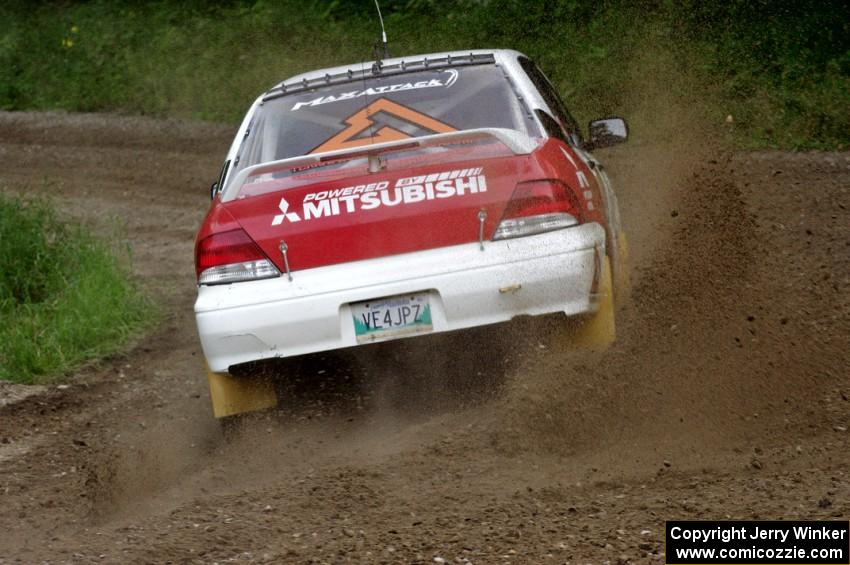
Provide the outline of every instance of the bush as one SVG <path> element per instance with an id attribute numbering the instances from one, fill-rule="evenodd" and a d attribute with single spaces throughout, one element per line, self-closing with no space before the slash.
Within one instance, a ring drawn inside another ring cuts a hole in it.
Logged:
<path id="1" fill-rule="evenodd" d="M 721 124 L 728 113 L 735 117 L 734 138 L 743 145 L 795 147 L 842 147 L 850 141 L 850 24 L 844 3 L 809 0 L 733 0 L 729 2 L 627 0 L 385 0 L 381 1 L 393 55 L 482 47 L 512 47 L 530 54 L 549 73 L 582 118 L 632 110 L 635 98 L 684 86 L 690 87 L 713 123 Z M 33 4 L 19 0 L 8 0 L 0 10 L 0 109 L 116 110 L 227 121 L 237 121 L 257 94 L 287 76 L 319 67 L 368 60 L 379 34 L 373 1 L 232 0 L 220 3 L 167 0 L 134 1 L 94 0 Z M 635 94 L 636 76 L 656 81 L 642 93 Z"/>
<path id="2" fill-rule="evenodd" d="M 0 378 L 24 384 L 48 380 L 85 360 L 115 351 L 133 334 L 150 323 L 155 315 L 151 305 L 138 290 L 130 276 L 128 249 L 112 249 L 80 225 L 59 221 L 52 207 L 43 200 L 24 201 L 0 194 Z"/>

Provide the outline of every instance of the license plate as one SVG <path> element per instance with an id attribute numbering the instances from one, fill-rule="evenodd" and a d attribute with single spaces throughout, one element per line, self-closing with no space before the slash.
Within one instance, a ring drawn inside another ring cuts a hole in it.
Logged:
<path id="1" fill-rule="evenodd" d="M 351 304 L 352 314 L 356 337 L 358 343 L 379 341 L 432 330 L 432 324 L 429 297 L 427 293 L 402 295 Z"/>

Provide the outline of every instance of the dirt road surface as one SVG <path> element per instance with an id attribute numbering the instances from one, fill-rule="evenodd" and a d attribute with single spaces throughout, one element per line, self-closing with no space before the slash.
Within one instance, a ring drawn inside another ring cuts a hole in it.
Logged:
<path id="1" fill-rule="evenodd" d="M 193 236 L 208 204 L 207 190 L 233 133 L 229 127 L 112 116 L 0 113 L 0 191 L 51 196 L 63 213 L 104 230 L 123 224 L 134 250 L 135 271 L 165 313 L 161 326 L 122 353 L 71 374 L 68 386 L 47 385 L 25 398 L 19 387 L 0 387 L 0 563 L 260 563 L 664 563 L 663 521 L 673 519 L 850 519 L 850 210 L 850 156 L 846 153 L 687 153 L 638 143 L 600 153 L 615 179 L 633 250 L 633 299 L 620 313 L 618 342 L 604 355 L 565 349 L 557 320 L 525 321 L 463 334 L 423 338 L 281 363 L 283 399 L 279 413 L 256 420 L 231 442 L 225 442 L 211 413 L 192 313 L 194 295 Z"/>

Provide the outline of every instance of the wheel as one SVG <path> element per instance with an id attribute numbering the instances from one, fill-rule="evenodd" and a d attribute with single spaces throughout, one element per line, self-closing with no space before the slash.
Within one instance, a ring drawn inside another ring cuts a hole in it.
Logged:
<path id="1" fill-rule="evenodd" d="M 273 383 L 270 379 L 248 375 L 236 377 L 228 373 L 217 373 L 207 369 L 207 373 L 214 416 L 218 418 L 232 417 L 236 415 L 271 408 L 277 406 L 277 397 Z"/>
<path id="2" fill-rule="evenodd" d="M 268 429 L 269 425 L 274 425 L 277 413 L 269 411 L 253 411 L 251 412 L 244 412 L 223 417 L 217 419 L 220 426 L 223 439 L 227 443 L 231 443 L 237 440 L 241 437 L 250 437 L 262 430 Z"/>
<path id="3" fill-rule="evenodd" d="M 230 443 L 234 441 L 242 432 L 247 426 L 246 417 L 247 413 L 245 413 L 218 418 L 219 425 L 225 442 Z"/>
<path id="4" fill-rule="evenodd" d="M 572 343 L 578 347 L 596 350 L 605 350 L 612 344 L 616 337 L 615 309 L 615 300 L 610 259 L 606 256 L 603 261 L 597 290 L 598 294 L 598 307 L 596 311 L 577 321 L 571 336 Z"/>

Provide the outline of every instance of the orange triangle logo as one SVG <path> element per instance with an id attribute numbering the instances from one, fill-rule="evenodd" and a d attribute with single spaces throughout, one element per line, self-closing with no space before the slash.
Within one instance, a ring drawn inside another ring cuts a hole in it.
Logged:
<path id="1" fill-rule="evenodd" d="M 385 113 L 429 131 L 436 133 L 445 133 L 458 130 L 440 121 L 407 107 L 384 98 L 380 98 L 350 116 L 343 121 L 349 126 L 314 149 L 309 153 L 318 153 L 363 146 L 379 143 L 411 138 L 411 135 L 389 126 L 384 126 L 366 137 L 359 137 L 376 124 L 373 117 L 379 113 Z"/>

